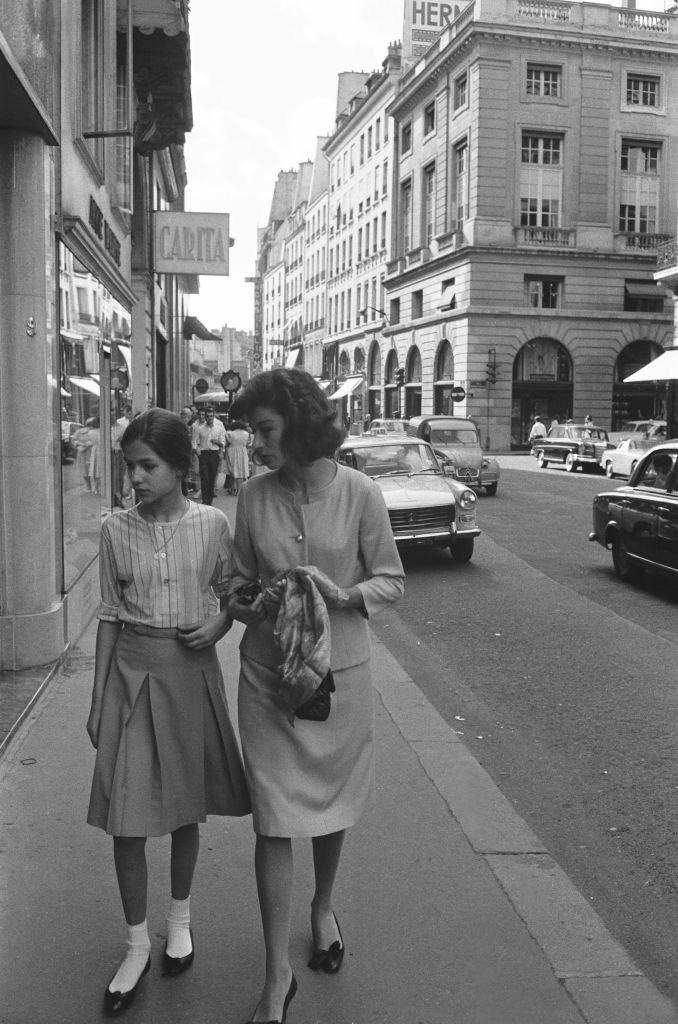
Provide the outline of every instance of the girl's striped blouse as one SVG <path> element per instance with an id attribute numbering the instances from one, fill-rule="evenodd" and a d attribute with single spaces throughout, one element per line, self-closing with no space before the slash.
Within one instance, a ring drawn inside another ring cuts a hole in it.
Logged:
<path id="1" fill-rule="evenodd" d="M 182 519 L 171 523 L 148 523 L 135 508 L 114 513 L 103 522 L 100 543 L 100 582 L 102 599 L 97 617 L 103 621 L 136 623 L 159 628 L 173 628 L 201 623 L 218 610 L 217 598 L 226 594 L 232 573 L 232 536 L 227 517 L 217 508 L 192 502 Z"/>

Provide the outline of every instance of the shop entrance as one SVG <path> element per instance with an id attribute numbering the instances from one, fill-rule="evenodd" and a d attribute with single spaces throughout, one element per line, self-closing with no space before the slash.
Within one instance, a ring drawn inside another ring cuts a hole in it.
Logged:
<path id="1" fill-rule="evenodd" d="M 570 355 L 562 344 L 552 339 L 538 338 L 525 344 L 514 360 L 511 424 L 511 449 L 520 449 L 528 446 L 528 439 L 535 415 L 539 415 L 548 429 L 553 421 L 564 422 L 572 416 L 573 401 L 572 366 Z"/>

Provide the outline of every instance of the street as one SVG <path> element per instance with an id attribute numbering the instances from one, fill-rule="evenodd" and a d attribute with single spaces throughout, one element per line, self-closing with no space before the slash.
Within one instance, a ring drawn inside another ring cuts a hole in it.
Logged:
<path id="1" fill-rule="evenodd" d="M 646 973 L 667 994 L 678 1002 L 678 885 L 678 683 L 673 665 L 676 653 L 675 615 L 678 604 L 675 582 L 655 577 L 633 587 L 615 578 L 609 553 L 588 541 L 593 494 L 625 482 L 556 469 L 538 470 L 530 457 L 504 457 L 498 496 L 479 498 L 478 520 L 483 532 L 470 565 L 456 566 L 445 552 L 423 550 L 406 553 L 407 586 L 404 601 L 374 623 L 376 631 L 448 723 L 454 727 L 499 786 Z"/>

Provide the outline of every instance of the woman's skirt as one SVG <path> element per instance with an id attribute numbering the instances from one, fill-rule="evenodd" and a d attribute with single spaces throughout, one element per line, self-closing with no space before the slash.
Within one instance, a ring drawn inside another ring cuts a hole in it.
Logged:
<path id="1" fill-rule="evenodd" d="M 245 768 L 253 811 L 253 826 L 257 834 L 279 837 L 306 837 L 330 834 L 354 825 L 374 798 L 374 705 L 369 662 L 333 672 L 336 688 L 329 717 L 324 723 L 295 719 L 291 725 L 277 698 L 279 679 L 277 671 L 254 661 L 242 653 L 238 702 L 239 724 Z"/>
<path id="2" fill-rule="evenodd" d="M 87 822 L 115 836 L 163 836 L 182 826 L 206 820 L 207 815 L 244 816 L 251 811 L 241 758 L 229 715 L 222 675 L 214 646 L 194 652 L 165 630 L 138 631 L 133 627 L 124 627 L 118 638 L 104 694 L 98 745 Z"/>

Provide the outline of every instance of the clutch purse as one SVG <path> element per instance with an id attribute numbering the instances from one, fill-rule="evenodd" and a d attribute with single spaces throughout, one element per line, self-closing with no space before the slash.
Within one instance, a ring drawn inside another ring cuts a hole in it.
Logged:
<path id="1" fill-rule="evenodd" d="M 299 706 L 295 711 L 295 717 L 306 720 L 321 722 L 327 721 L 331 710 L 331 693 L 336 691 L 331 669 L 329 670 L 317 688 L 312 697 Z"/>

